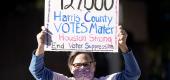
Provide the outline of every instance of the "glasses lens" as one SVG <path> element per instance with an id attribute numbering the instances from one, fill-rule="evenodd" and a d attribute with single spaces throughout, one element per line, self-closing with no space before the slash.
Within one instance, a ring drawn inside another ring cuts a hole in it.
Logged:
<path id="1" fill-rule="evenodd" d="M 79 63 L 71 64 L 75 67 L 79 67 L 84 66 L 85 67 L 90 66 L 92 62 L 87 62 L 85 63 Z"/>

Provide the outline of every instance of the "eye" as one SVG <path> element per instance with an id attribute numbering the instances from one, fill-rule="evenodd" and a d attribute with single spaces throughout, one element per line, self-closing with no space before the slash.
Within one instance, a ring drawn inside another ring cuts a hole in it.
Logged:
<path id="1" fill-rule="evenodd" d="M 76 63 L 72 65 L 75 67 L 83 66 L 82 65 L 82 63 Z"/>
<path id="2" fill-rule="evenodd" d="M 90 66 L 90 64 L 88 63 L 83 63 L 81 66 L 87 67 L 85 66 Z"/>

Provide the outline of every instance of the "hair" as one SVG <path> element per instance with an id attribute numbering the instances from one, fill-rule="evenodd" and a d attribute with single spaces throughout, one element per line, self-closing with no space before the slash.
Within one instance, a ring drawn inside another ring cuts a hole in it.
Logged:
<path id="1" fill-rule="evenodd" d="M 68 67 L 71 68 L 71 66 L 75 58 L 78 54 L 85 54 L 89 55 L 89 56 L 94 63 L 95 59 L 94 56 L 92 52 L 82 52 L 74 51 L 76 52 L 71 52 L 68 59 Z"/>

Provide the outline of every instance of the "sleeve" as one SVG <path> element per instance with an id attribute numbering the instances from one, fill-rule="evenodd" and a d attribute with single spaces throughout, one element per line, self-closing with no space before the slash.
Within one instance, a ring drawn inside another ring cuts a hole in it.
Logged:
<path id="1" fill-rule="evenodd" d="M 29 67 L 29 70 L 36 80 L 52 80 L 53 76 L 53 72 L 45 67 L 44 64 L 44 55 L 36 56 L 34 55 L 35 51 L 34 51 L 32 55 L 32 59 Z"/>
<path id="2" fill-rule="evenodd" d="M 131 50 L 128 52 L 123 54 L 124 59 L 125 63 L 125 68 L 122 72 L 118 72 L 110 75 L 108 75 L 104 77 L 100 77 L 99 80 L 138 80 L 138 79 L 140 76 L 141 72 L 137 62 L 133 54 L 132 50 Z"/>
<path id="3" fill-rule="evenodd" d="M 128 52 L 123 54 L 125 65 L 125 69 L 123 71 L 116 75 L 116 80 L 138 80 L 141 74 L 141 72 L 138 64 L 133 54 L 132 50 L 131 50 Z"/>

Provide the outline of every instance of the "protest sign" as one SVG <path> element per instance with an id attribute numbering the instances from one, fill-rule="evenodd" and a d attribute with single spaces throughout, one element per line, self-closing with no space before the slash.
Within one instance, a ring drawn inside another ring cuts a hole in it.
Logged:
<path id="1" fill-rule="evenodd" d="M 45 50 L 48 51 L 76 51 L 74 50 L 89 52 L 89 51 L 94 52 L 117 52 L 118 50 L 117 29 L 117 28 L 119 21 L 119 0 L 45 0 L 45 13 L 44 26 L 48 29 L 46 37 L 46 41 Z"/>

